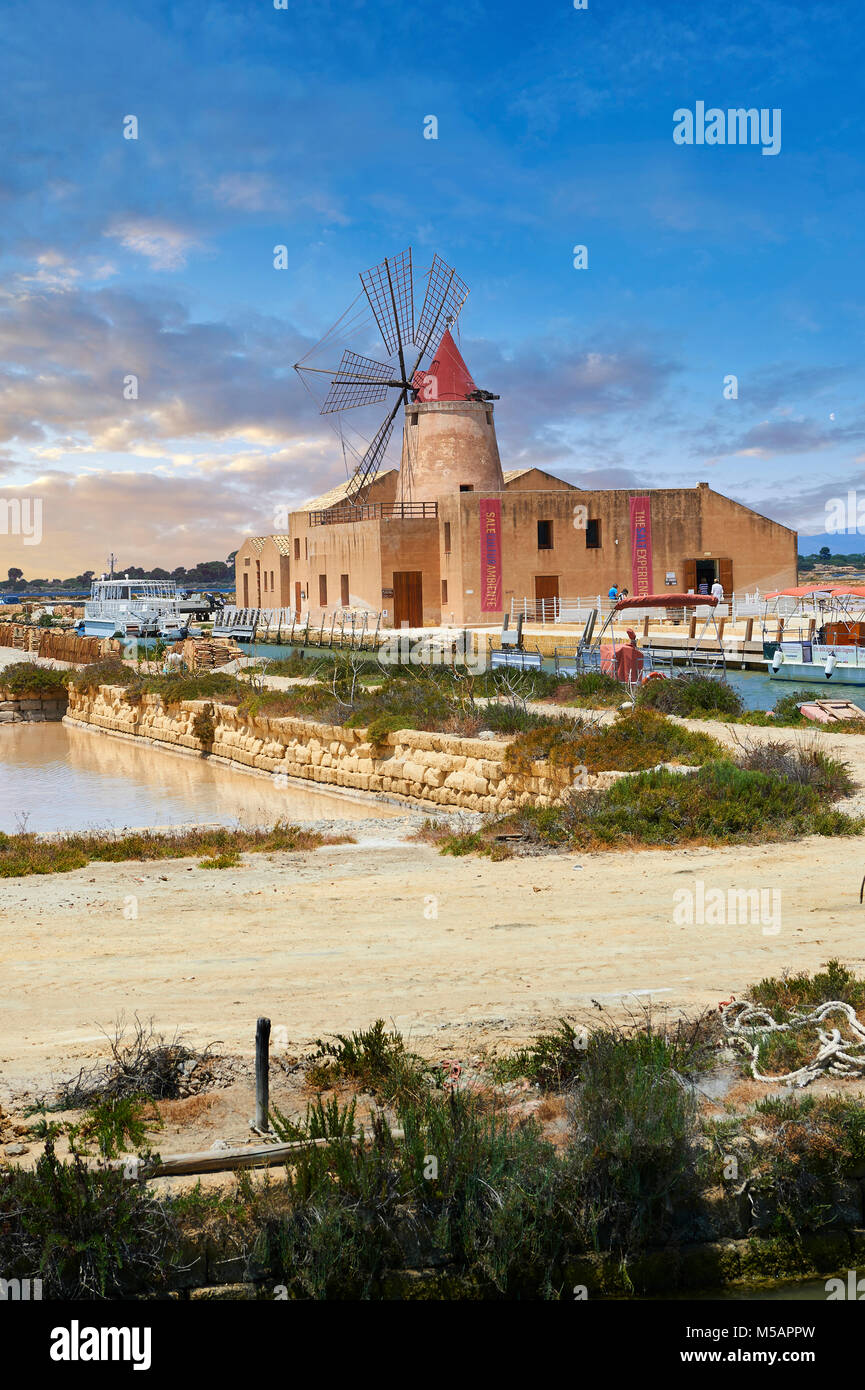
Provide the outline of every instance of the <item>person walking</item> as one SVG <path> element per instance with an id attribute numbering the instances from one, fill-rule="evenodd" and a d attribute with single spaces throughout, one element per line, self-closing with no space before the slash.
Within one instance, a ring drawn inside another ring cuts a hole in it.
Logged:
<path id="1" fill-rule="evenodd" d="M 723 586 L 717 578 L 712 585 L 711 592 L 714 597 L 721 603 L 724 599 L 724 593 Z"/>

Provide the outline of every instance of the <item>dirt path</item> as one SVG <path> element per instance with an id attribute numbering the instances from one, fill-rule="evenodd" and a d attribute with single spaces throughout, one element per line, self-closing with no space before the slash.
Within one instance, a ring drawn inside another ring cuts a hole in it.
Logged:
<path id="1" fill-rule="evenodd" d="M 104 1050 L 99 1037 L 121 1010 L 138 1013 L 169 1033 L 180 1026 L 199 1044 L 219 1038 L 230 1051 L 250 1053 L 256 1016 L 270 1015 L 280 1045 L 294 1052 L 322 1033 L 357 1028 L 382 1015 L 434 1050 L 460 1051 L 491 1043 L 512 1044 L 563 1013 L 591 1011 L 593 998 L 619 1009 L 651 998 L 668 1007 L 691 1010 L 713 1005 L 766 974 L 818 966 L 834 955 L 859 968 L 865 966 L 865 910 L 857 902 L 865 851 L 862 840 L 809 838 L 792 844 L 713 850 L 568 855 L 505 861 L 443 858 L 429 847 L 382 838 L 303 854 L 248 855 L 241 869 L 206 872 L 190 860 L 155 864 L 96 864 L 70 874 L 2 882 L 0 916 L 3 998 L 0 1007 L 0 1095 L 60 1073 Z M 676 890 L 696 891 L 695 879 L 709 888 L 781 890 L 779 931 L 766 934 L 763 925 L 676 925 Z"/>

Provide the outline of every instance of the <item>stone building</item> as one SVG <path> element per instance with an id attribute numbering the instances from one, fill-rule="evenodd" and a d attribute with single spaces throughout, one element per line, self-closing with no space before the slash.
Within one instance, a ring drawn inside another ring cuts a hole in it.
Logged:
<path id="1" fill-rule="evenodd" d="M 446 333 L 435 362 L 436 393 L 428 400 L 422 386 L 405 408 L 400 469 L 382 470 L 351 503 L 345 483 L 290 515 L 287 535 L 246 538 L 236 554 L 237 600 L 239 607 L 290 608 L 315 619 L 343 608 L 386 613 L 385 626 L 498 624 L 513 602 L 563 600 L 605 594 L 613 582 L 635 594 L 694 589 L 719 579 L 726 593 L 785 588 L 797 581 L 797 533 L 699 483 L 694 488 L 584 490 L 534 466 L 502 472 L 491 400 L 482 400 L 454 341 Z"/>

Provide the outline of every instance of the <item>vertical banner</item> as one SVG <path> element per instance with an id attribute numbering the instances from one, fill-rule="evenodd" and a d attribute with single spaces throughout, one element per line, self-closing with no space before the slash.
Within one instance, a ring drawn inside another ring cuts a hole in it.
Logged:
<path id="1" fill-rule="evenodd" d="M 481 612 L 497 612 L 502 610 L 501 503 L 497 499 L 481 499 L 479 503 L 481 587 Z"/>
<path id="2" fill-rule="evenodd" d="M 632 595 L 640 595 L 652 593 L 652 544 L 651 521 L 651 501 L 648 496 L 630 497 L 631 552 L 632 556 Z"/>

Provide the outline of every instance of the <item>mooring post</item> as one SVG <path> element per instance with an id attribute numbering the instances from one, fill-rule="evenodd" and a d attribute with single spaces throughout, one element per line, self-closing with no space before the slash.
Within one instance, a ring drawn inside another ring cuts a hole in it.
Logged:
<path id="1" fill-rule="evenodd" d="M 269 1045 L 271 1022 L 269 1018 L 259 1017 L 256 1026 L 255 1070 L 256 1076 L 256 1102 L 255 1129 L 266 1133 L 269 1128 Z"/>

